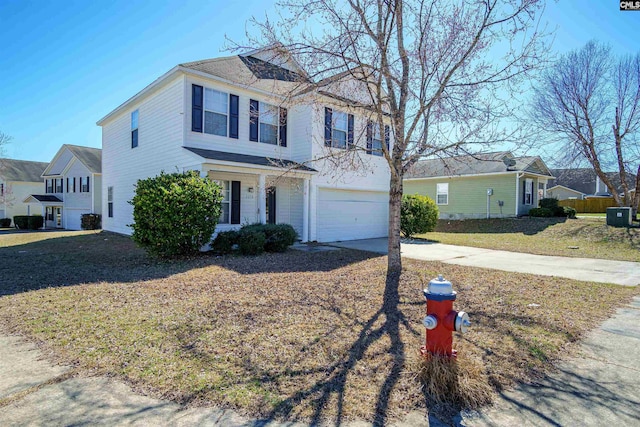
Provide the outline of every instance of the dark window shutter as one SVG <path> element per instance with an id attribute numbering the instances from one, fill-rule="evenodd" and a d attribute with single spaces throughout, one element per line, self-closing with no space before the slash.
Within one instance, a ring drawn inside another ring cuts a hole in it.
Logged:
<path id="1" fill-rule="evenodd" d="M 390 129 L 389 125 L 385 125 L 384 128 L 384 139 L 387 151 L 389 151 L 390 143 Z"/>
<path id="2" fill-rule="evenodd" d="M 73 191 L 75 194 L 76 190 L 76 177 L 73 177 Z"/>
<path id="3" fill-rule="evenodd" d="M 192 131 L 197 132 L 203 132 L 203 87 L 198 85 L 193 84 L 192 87 Z"/>
<path id="4" fill-rule="evenodd" d="M 287 115 L 288 113 L 286 108 L 279 108 L 279 142 L 280 146 L 285 147 L 287 146 Z"/>
<path id="5" fill-rule="evenodd" d="M 327 107 L 325 107 L 325 136 L 324 134 L 325 142 L 325 146 L 331 147 L 332 143 L 332 109 Z"/>
<path id="6" fill-rule="evenodd" d="M 350 114 L 348 114 L 348 136 L 347 134 L 348 142 L 348 148 L 353 150 L 354 146 L 354 115 Z"/>
<path id="7" fill-rule="evenodd" d="M 91 177 L 87 176 L 87 192 L 90 192 L 90 187 L 89 189 L 90 182 L 90 178 Z"/>
<path id="8" fill-rule="evenodd" d="M 239 96 L 231 94 L 229 96 L 230 113 L 229 124 L 229 138 L 239 139 Z"/>
<path id="9" fill-rule="evenodd" d="M 135 130 L 131 131 L 131 148 L 136 148 L 138 145 L 138 129 L 133 129 Z"/>
<path id="10" fill-rule="evenodd" d="M 367 122 L 366 137 L 366 154 L 372 154 L 373 138 L 373 124 L 372 120 Z"/>
<path id="11" fill-rule="evenodd" d="M 250 102 L 250 140 L 257 142 L 258 140 L 259 111 L 259 101 L 251 99 Z"/>
<path id="12" fill-rule="evenodd" d="M 68 194 L 69 190 L 69 179 L 67 176 L 66 181 L 66 191 Z"/>
<path id="13" fill-rule="evenodd" d="M 241 181 L 232 181 L 231 184 L 231 224 L 240 224 L 240 208 L 241 206 L 240 201 Z"/>
<path id="14" fill-rule="evenodd" d="M 525 204 L 526 202 L 526 180 L 523 179 L 523 186 L 522 203 Z"/>
<path id="15" fill-rule="evenodd" d="M 48 182 L 50 180 L 46 179 L 45 179 L 45 194 L 48 193 L 48 187 L 49 189 Z"/>

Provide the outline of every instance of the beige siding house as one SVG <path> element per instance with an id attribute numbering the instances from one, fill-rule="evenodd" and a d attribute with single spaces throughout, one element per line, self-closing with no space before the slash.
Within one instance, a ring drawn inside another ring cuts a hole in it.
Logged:
<path id="1" fill-rule="evenodd" d="M 42 191 L 43 185 L 41 175 L 49 163 L 9 159 L 0 159 L 0 218 L 12 218 L 17 215 L 25 215 L 40 214 L 39 204 L 25 202 L 24 199 L 34 192 Z"/>
<path id="2" fill-rule="evenodd" d="M 503 217 L 514 217 L 526 215 L 531 208 L 538 206 L 539 199 L 546 196 L 546 186 L 549 179 L 553 178 L 543 161 L 538 157 L 515 157 L 511 152 L 497 152 L 420 161 L 405 175 L 404 186 L 404 194 L 420 194 L 429 196 L 437 203 L 441 219 L 492 218 Z"/>

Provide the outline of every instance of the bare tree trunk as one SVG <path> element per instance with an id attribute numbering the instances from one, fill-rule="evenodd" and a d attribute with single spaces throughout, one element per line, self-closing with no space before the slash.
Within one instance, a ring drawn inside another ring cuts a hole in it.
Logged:
<path id="1" fill-rule="evenodd" d="M 388 242 L 388 272 L 400 273 L 402 269 L 401 253 L 400 248 L 400 221 L 401 205 L 403 190 L 402 175 L 398 173 L 396 168 L 396 171 L 391 170 L 389 200 L 389 219 Z"/>
<path id="2" fill-rule="evenodd" d="M 638 207 L 639 203 L 640 205 L 640 163 L 636 172 L 635 187 L 635 192 L 633 197 L 631 198 L 630 196 L 631 202 L 632 212 L 633 218 L 637 219 Z"/>

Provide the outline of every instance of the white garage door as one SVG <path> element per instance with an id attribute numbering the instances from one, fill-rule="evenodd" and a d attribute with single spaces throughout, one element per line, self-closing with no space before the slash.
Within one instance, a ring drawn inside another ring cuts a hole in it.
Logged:
<path id="1" fill-rule="evenodd" d="M 65 229 L 70 230 L 81 230 L 81 215 L 91 213 L 90 210 L 74 209 L 65 209 Z"/>
<path id="2" fill-rule="evenodd" d="M 321 190 L 318 195 L 318 211 L 317 240 L 323 242 L 386 237 L 388 232 L 388 193 L 380 192 L 333 190 Z"/>

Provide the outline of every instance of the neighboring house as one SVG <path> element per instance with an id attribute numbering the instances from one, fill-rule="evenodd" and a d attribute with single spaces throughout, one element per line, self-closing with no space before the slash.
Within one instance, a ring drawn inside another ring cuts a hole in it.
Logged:
<path id="1" fill-rule="evenodd" d="M 430 159 L 417 162 L 407 173 L 404 180 L 404 194 L 420 194 L 429 196 L 437 203 L 441 219 L 456 219 L 498 217 L 515 217 L 528 214 L 529 209 L 538 206 L 539 199 L 545 196 L 547 183 L 553 176 L 540 157 L 515 157 L 509 152 L 495 152 L 438 159 Z"/>
<path id="2" fill-rule="evenodd" d="M 37 203 L 45 219 L 45 228 L 62 228 L 70 230 L 81 230 L 81 215 L 91 213 L 101 214 L 102 204 L 101 150 L 96 148 L 64 144 L 59 150 L 42 174 L 40 186 L 44 178 L 44 194 L 39 191 L 28 196 L 24 202 Z"/>
<path id="3" fill-rule="evenodd" d="M 368 111 L 354 107 L 359 94 L 356 82 L 344 74 L 312 85 L 304 71 L 291 59 L 266 49 L 242 55 L 199 61 L 178 65 L 101 119 L 103 152 L 103 229 L 130 235 L 133 209 L 129 202 L 133 197 L 137 180 L 168 172 L 196 170 L 223 186 L 223 212 L 216 231 L 235 229 L 246 223 L 290 223 L 303 241 L 332 241 L 386 236 L 388 227 L 388 194 L 389 172 L 385 159 L 375 153 L 375 148 L 390 140 L 388 129 L 381 130 L 367 121 Z M 352 169 L 343 167 L 344 161 L 336 162 L 336 155 L 351 160 Z"/>
<path id="4" fill-rule="evenodd" d="M 590 196 L 595 196 L 606 197 L 611 195 L 610 191 L 600 179 L 592 168 L 574 168 L 570 169 L 550 169 L 555 178 L 549 182 L 549 189 L 559 186 L 567 188 L 579 193 L 583 194 L 583 198 Z M 623 195 L 620 178 L 618 172 L 604 172 L 615 186 L 617 191 Z M 627 181 L 629 188 L 633 189 L 635 186 L 635 175 L 631 174 L 627 176 Z M 560 200 L 576 196 L 562 197 L 571 194 L 564 192 L 559 193 L 555 191 L 553 196 Z"/>
<path id="5" fill-rule="evenodd" d="M 27 203 L 23 201 L 27 196 L 41 189 L 42 181 L 41 175 L 49 163 L 9 159 L 4 158 L 0 160 L 0 218 L 12 218 L 17 215 L 28 215 L 41 213 L 37 203 Z"/>
<path id="6" fill-rule="evenodd" d="M 581 200 L 585 198 L 586 194 L 568 187 L 561 185 L 555 185 L 547 189 L 547 196 L 551 198 L 555 198 L 559 200 L 574 199 L 579 199 Z"/>

